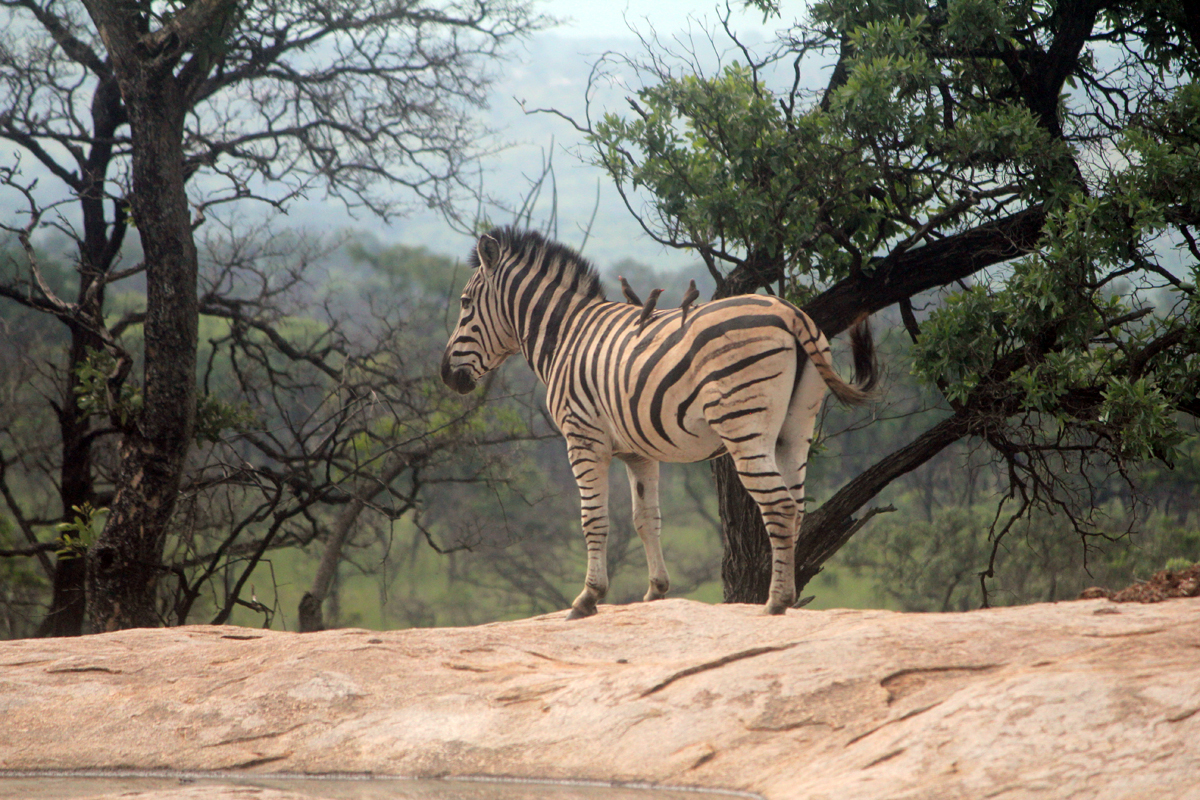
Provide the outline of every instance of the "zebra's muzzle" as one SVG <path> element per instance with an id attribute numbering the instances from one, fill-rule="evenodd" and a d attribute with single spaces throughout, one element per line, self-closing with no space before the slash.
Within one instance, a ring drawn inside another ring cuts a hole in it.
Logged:
<path id="1" fill-rule="evenodd" d="M 444 358 L 441 367 L 441 376 L 444 383 L 460 394 L 467 394 L 474 390 L 476 382 L 468 369 L 464 367 L 452 368 L 448 358 Z"/>

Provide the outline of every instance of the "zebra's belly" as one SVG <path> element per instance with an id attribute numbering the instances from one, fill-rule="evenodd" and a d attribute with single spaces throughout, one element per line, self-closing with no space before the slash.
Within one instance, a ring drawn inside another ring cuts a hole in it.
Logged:
<path id="1" fill-rule="evenodd" d="M 724 453 L 723 441 L 708 425 L 701 416 L 693 419 L 685 418 L 683 426 L 665 423 L 657 425 L 647 421 L 631 430 L 619 430 L 619 426 L 612 425 L 614 454 L 633 454 L 650 460 L 671 463 L 690 463 L 711 459 Z"/>

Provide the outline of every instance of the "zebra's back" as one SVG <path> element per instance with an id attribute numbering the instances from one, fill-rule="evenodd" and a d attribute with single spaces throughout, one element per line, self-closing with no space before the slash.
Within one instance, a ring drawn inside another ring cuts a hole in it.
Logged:
<path id="1" fill-rule="evenodd" d="M 688 462 L 706 459 L 722 451 L 722 436 L 775 435 L 789 406 L 803 352 L 796 332 L 806 318 L 792 305 L 773 297 L 750 295 L 724 299 L 693 308 L 685 320 L 678 308 L 656 312 L 639 331 L 637 323 L 641 309 L 627 304 L 599 302 L 580 315 L 562 346 L 547 383 L 550 409 L 562 428 L 591 424 L 610 438 L 613 454 L 630 453 L 657 461 Z"/>

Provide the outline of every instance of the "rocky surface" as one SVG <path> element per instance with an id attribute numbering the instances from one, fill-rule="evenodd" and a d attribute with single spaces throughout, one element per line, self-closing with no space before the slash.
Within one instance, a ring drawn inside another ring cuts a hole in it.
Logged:
<path id="1" fill-rule="evenodd" d="M 1185 798 L 1200 794 L 1200 598 L 1121 606 L 1100 599 L 953 614 L 903 614 L 880 611 L 793 611 L 783 617 L 765 617 L 756 606 L 707 606 L 681 599 L 602 609 L 597 616 L 568 624 L 562 614 L 472 628 L 375 632 L 348 629 L 305 635 L 226 627 L 128 631 L 78 639 L 0 642 L 0 766 L 7 770 L 84 769 L 228 770 L 243 775 L 274 773 L 363 773 L 422 777 L 491 776 L 631 782 L 738 790 L 772 798 Z M 244 790 L 197 785 L 125 796 L 193 798 L 250 796 Z M 324 797 L 317 788 L 258 789 L 261 798 Z"/>

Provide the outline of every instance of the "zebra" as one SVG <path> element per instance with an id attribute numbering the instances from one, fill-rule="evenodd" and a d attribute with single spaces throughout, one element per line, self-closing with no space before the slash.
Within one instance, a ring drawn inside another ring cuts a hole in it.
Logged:
<path id="1" fill-rule="evenodd" d="M 534 232 L 502 227 L 480 236 L 468 260 L 473 272 L 461 296 L 461 310 L 440 365 L 443 382 L 461 394 L 471 392 L 481 378 L 519 351 L 546 387 L 546 407 L 566 442 L 569 462 L 581 496 L 581 521 L 588 554 L 584 589 L 573 602 L 568 620 L 591 616 L 607 593 L 608 474 L 613 457 L 624 463 L 631 488 L 634 525 L 645 549 L 649 575 L 646 602 L 664 597 L 670 584 L 660 545 L 659 462 L 694 462 L 731 454 L 741 482 L 760 507 L 774 556 L 766 613 L 781 614 L 795 602 L 794 547 L 803 513 L 806 466 L 816 418 L 828 387 L 845 404 L 865 403 L 877 377 L 870 331 L 863 320 L 850 331 L 857 384 L 846 383 L 832 370 L 828 340 L 806 314 L 779 297 L 760 295 L 735 296 L 694 306 L 686 317 L 680 309 L 661 309 L 641 321 L 644 309 L 627 302 L 607 302 L 594 267 L 572 249 Z"/>

